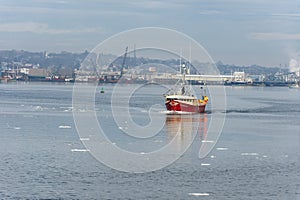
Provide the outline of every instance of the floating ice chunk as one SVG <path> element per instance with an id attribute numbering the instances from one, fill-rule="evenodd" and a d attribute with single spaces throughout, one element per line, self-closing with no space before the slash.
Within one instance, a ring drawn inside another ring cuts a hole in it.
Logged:
<path id="1" fill-rule="evenodd" d="M 14 127 L 15 130 L 20 130 L 22 128 L 18 127 Z"/>
<path id="2" fill-rule="evenodd" d="M 121 127 L 117 127 L 121 130 L 124 128 Z"/>
<path id="3" fill-rule="evenodd" d="M 59 128 L 62 129 L 71 129 L 71 126 L 67 125 L 60 125 Z"/>
<path id="4" fill-rule="evenodd" d="M 72 152 L 89 152 L 91 150 L 87 149 L 71 149 Z"/>
<path id="5" fill-rule="evenodd" d="M 209 156 L 212 158 L 216 158 L 217 157 L 213 155 Z"/>
<path id="6" fill-rule="evenodd" d="M 89 141 L 91 139 L 89 138 L 80 138 L 81 141 Z"/>
<path id="7" fill-rule="evenodd" d="M 140 154 L 145 154 L 145 152 L 140 152 Z"/>
<path id="8" fill-rule="evenodd" d="M 268 156 L 267 155 L 263 155 L 263 158 L 267 158 Z"/>
<path id="9" fill-rule="evenodd" d="M 215 148 L 220 151 L 224 151 L 228 150 L 228 148 L 224 148 L 220 147 L 219 148 Z"/>
<path id="10" fill-rule="evenodd" d="M 256 156 L 260 154 L 257 153 L 241 153 L 242 156 Z"/>
<path id="11" fill-rule="evenodd" d="M 201 163 L 201 166 L 210 166 L 212 164 L 206 163 Z"/>
<path id="12" fill-rule="evenodd" d="M 214 143 L 216 141 L 210 140 L 203 140 L 200 142 L 207 143 Z"/>
<path id="13" fill-rule="evenodd" d="M 40 106 L 35 106 L 35 110 L 42 111 L 44 109 Z"/>
<path id="14" fill-rule="evenodd" d="M 188 195 L 193 196 L 209 196 L 209 193 L 188 193 Z"/>
<path id="15" fill-rule="evenodd" d="M 60 109 L 64 109 L 71 110 L 74 108 L 72 107 L 59 107 Z"/>

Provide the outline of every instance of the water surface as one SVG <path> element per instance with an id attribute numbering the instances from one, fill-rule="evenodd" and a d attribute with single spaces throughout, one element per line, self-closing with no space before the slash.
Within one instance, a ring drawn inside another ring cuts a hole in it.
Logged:
<path id="1" fill-rule="evenodd" d="M 221 137 L 211 153 L 203 160 L 198 159 L 199 143 L 195 142 L 189 150 L 178 160 L 174 164 L 157 171 L 139 174 L 120 172 L 109 168 L 94 159 L 88 152 L 76 151 L 84 148 L 76 131 L 72 114 L 72 84 L 28 83 L 0 84 L 0 199 L 182 199 L 300 199 L 300 164 L 299 160 L 300 140 L 300 91 L 287 88 L 267 87 L 226 87 L 227 101 L 226 121 Z M 111 124 L 111 116 L 108 110 L 110 102 L 109 95 L 113 89 L 114 85 L 104 85 L 105 92 L 104 97 L 97 93 L 95 107 L 99 120 L 106 128 L 109 138 L 118 145 L 132 151 L 151 151 L 164 145 L 173 137 L 172 133 L 180 127 L 184 136 L 188 137 L 190 130 L 182 125 L 192 119 L 173 116 L 165 116 L 166 125 L 162 133 L 146 142 L 128 139 L 120 134 L 120 128 Z M 152 86 L 137 92 L 131 99 L 130 103 L 132 107 L 130 111 L 135 121 L 142 126 L 150 122 L 147 113 L 150 104 L 160 104 L 163 108 L 163 99 L 158 95 L 153 95 L 164 89 Z M 208 106 L 206 114 L 201 117 L 201 133 L 205 133 L 209 124 L 210 117 L 214 111 Z M 200 134 L 196 141 L 203 139 Z"/>

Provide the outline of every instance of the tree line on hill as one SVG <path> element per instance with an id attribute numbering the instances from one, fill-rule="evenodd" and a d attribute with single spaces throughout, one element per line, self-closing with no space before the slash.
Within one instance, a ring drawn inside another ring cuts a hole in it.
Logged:
<path id="1" fill-rule="evenodd" d="M 15 67 L 15 65 L 21 65 L 30 64 L 39 66 L 41 68 L 45 68 L 49 70 L 54 74 L 56 74 L 64 70 L 70 70 L 79 69 L 82 61 L 89 55 L 89 51 L 85 51 L 81 53 L 73 53 L 64 51 L 59 53 L 36 52 L 32 52 L 21 50 L 0 50 L 0 62 L 2 67 Z M 286 74 L 290 72 L 287 68 L 273 67 L 266 67 L 253 64 L 254 65 L 248 66 L 243 66 L 224 64 L 220 61 L 216 63 L 216 65 L 221 74 L 226 75 L 232 74 L 235 71 L 243 71 L 248 74 L 254 75 L 267 74 L 274 74 L 280 72 Z M 128 56 L 126 59 L 126 66 L 124 67 L 134 66 L 147 63 L 159 63 L 169 65 L 178 65 L 179 59 L 162 60 L 140 57 L 132 57 Z M 119 66 L 120 70 L 123 61 L 123 57 L 116 57 L 115 55 L 114 65 Z M 107 55 L 111 57 L 113 55 Z"/>

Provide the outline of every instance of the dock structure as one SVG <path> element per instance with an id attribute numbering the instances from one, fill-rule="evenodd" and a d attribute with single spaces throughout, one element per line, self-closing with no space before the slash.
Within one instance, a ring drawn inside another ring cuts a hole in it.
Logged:
<path id="1" fill-rule="evenodd" d="M 190 74 L 186 74 L 185 76 L 185 80 L 195 82 L 211 82 L 215 83 L 219 82 L 219 83 L 233 80 L 235 76 L 231 75 L 199 75 L 193 74 L 195 75 Z M 167 74 L 159 74 L 151 75 L 151 77 L 146 78 L 149 79 L 154 80 L 158 79 L 163 80 L 161 79 L 170 80 L 176 80 L 181 79 L 182 75 L 183 74 L 171 74 L 165 73 Z"/>
<path id="2" fill-rule="evenodd" d="M 186 75 L 186 79 L 188 80 L 195 81 L 212 82 L 223 82 L 228 81 L 234 79 L 234 76 L 232 75 Z"/>
<path id="3" fill-rule="evenodd" d="M 154 81 L 158 81 L 169 82 L 176 81 L 182 78 L 182 74 L 172 73 L 162 73 L 150 72 L 146 74 L 144 74 L 124 73 L 122 76 L 124 80 L 132 80 L 133 82 L 142 80 L 148 82 Z M 211 82 L 215 83 L 218 82 L 222 82 L 231 81 L 235 79 L 235 75 L 208 75 L 186 74 L 186 78 L 184 78 L 188 81 L 197 82 L 207 82 L 207 83 Z M 98 76 L 89 74 L 82 74 L 76 78 L 78 82 L 79 81 L 82 81 L 86 79 L 91 79 L 110 80 L 112 79 L 117 80 L 121 77 L 119 73 L 115 72 L 105 72 L 107 73 L 102 73 Z"/>
<path id="4" fill-rule="evenodd" d="M 211 83 L 214 84 L 224 84 L 224 82 L 232 81 L 234 78 L 234 76 L 232 75 L 196 75 L 186 74 L 185 76 L 185 80 L 190 82 L 193 84 Z M 182 78 L 182 74 L 161 73 L 155 73 L 157 74 L 148 74 L 144 76 L 139 76 L 138 78 L 149 82 L 168 83 L 173 83 Z M 131 76 L 131 78 L 135 79 L 136 77 Z"/>

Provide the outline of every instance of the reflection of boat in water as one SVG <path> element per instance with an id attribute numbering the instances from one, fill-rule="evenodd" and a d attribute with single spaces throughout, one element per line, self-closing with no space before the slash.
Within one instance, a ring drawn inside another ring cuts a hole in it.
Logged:
<path id="1" fill-rule="evenodd" d="M 209 126 L 210 121 L 207 113 L 199 115 L 166 115 L 166 124 L 167 140 L 174 142 L 175 146 L 173 151 L 177 152 L 178 151 L 185 152 L 188 148 L 192 148 L 192 154 L 196 155 L 199 159 L 205 158 L 215 145 L 218 136 L 212 132 L 212 134 L 208 134 L 209 132 Z"/>
<path id="2" fill-rule="evenodd" d="M 172 113 L 201 113 L 205 112 L 205 108 L 207 103 L 208 103 L 208 97 L 203 95 L 201 99 L 197 99 L 196 95 L 194 93 L 191 88 L 191 85 L 187 84 L 187 83 L 185 79 L 186 72 L 186 68 L 184 64 L 182 67 L 183 70 L 182 79 L 179 80 L 172 89 L 171 89 L 164 95 L 166 100 L 165 104 L 168 111 L 172 111 Z"/>
<path id="3" fill-rule="evenodd" d="M 178 148 L 182 147 L 187 145 L 187 143 L 191 143 L 196 138 L 194 137 L 198 134 L 200 138 L 197 139 L 201 141 L 205 139 L 207 135 L 208 127 L 207 129 L 208 119 L 206 114 L 203 115 L 167 115 L 166 118 L 166 126 L 167 136 L 170 141 L 172 139 L 178 134 L 179 137 L 177 137 L 178 142 Z"/>

